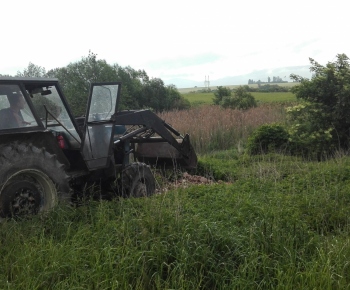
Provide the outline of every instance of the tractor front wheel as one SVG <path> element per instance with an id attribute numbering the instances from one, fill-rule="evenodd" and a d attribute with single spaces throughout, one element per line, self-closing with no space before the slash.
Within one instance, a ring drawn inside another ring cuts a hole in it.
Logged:
<path id="1" fill-rule="evenodd" d="M 122 185 L 121 183 L 123 197 L 144 197 L 153 195 L 155 191 L 155 179 L 150 169 L 150 167 L 143 163 L 137 162 L 126 166 L 122 173 Z"/>

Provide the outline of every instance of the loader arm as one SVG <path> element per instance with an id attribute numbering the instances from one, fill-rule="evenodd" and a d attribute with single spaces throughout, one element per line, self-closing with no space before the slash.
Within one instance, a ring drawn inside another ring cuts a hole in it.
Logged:
<path id="1" fill-rule="evenodd" d="M 114 142 L 117 143 L 126 140 L 136 143 L 144 143 L 167 142 L 181 154 L 185 162 L 186 168 L 195 168 L 197 164 L 197 157 L 191 144 L 190 143 L 189 135 L 187 133 L 184 138 L 182 135 L 154 113 L 149 110 L 142 110 L 138 111 L 121 111 L 111 117 L 115 125 L 135 125 L 144 126 L 121 137 Z M 139 135 L 148 130 L 152 130 L 161 137 L 156 138 L 145 138 Z M 180 143 L 173 135 L 173 134 L 181 139 Z"/>

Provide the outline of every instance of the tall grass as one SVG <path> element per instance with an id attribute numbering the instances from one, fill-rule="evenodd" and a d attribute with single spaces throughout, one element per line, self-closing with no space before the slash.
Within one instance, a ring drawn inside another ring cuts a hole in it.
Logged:
<path id="1" fill-rule="evenodd" d="M 228 175 L 235 169 L 234 182 L 190 187 L 143 199 L 124 199 L 111 202 L 93 202 L 76 209 L 60 207 L 46 215 L 22 221 L 5 221 L 0 225 L 0 252 L 2 260 L 0 267 L 0 289 L 211 289 L 349 289 L 350 281 L 350 221 L 348 213 L 350 209 L 350 159 L 345 157 L 327 161 L 322 164 L 307 162 L 289 156 L 273 155 L 243 159 L 215 155 L 217 162 L 212 168 L 215 172 L 221 163 Z"/>
<path id="2" fill-rule="evenodd" d="M 246 111 L 228 109 L 224 109 L 218 106 L 202 106 L 193 108 L 189 110 L 166 112 L 158 115 L 164 120 L 182 133 L 189 133 L 196 152 L 200 153 L 206 153 L 215 150 L 224 150 L 233 148 L 240 150 L 253 130 L 263 124 L 276 123 L 284 123 L 286 118 L 285 109 L 285 104 L 277 103 L 279 104 L 263 104 L 256 108 L 253 108 Z"/>

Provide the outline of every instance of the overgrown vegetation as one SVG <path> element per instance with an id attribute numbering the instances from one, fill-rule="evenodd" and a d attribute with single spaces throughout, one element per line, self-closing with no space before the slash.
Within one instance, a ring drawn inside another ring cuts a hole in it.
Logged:
<path id="1" fill-rule="evenodd" d="M 248 138 L 256 128 L 264 124 L 281 123 L 283 124 L 286 120 L 285 104 L 277 103 L 270 104 L 263 104 L 258 107 L 247 110 L 239 110 L 225 109 L 218 106 L 201 106 L 192 108 L 189 110 L 165 112 L 158 115 L 179 131 L 183 133 L 188 132 L 192 133 L 190 137 L 196 151 L 200 154 L 211 152 L 215 150 L 225 150 L 233 148 L 242 153 Z"/>
<path id="2" fill-rule="evenodd" d="M 349 114 L 350 106 L 350 67 L 349 58 L 344 54 L 338 54 L 336 62 L 329 62 L 326 66 L 322 66 L 314 60 L 310 59 L 311 65 L 310 69 L 314 74 L 311 80 L 294 75 L 290 76 L 300 84 L 291 89 L 299 100 L 298 104 L 287 108 L 288 123 L 286 122 L 285 130 L 288 131 L 288 152 L 310 158 L 314 158 L 319 160 L 328 156 L 339 150 L 348 150 L 350 136 L 349 132 L 350 120 Z M 268 147 L 275 148 L 275 140 L 271 139 L 271 146 L 264 143 L 263 147 Z M 269 139 L 269 133 L 265 132 L 264 142 Z M 260 133 L 265 130 L 261 129 Z"/>
<path id="3" fill-rule="evenodd" d="M 44 216 L 25 221 L 6 221 L 1 224 L 0 237 L 2 262 L 0 268 L 0 288 L 5 289 L 193 289 L 347 289 L 350 279 L 348 263 L 350 256 L 350 220 L 348 214 L 350 207 L 349 188 L 350 184 L 349 157 L 343 157 L 326 161 L 321 164 L 281 155 L 264 155 L 255 157 L 239 156 L 233 151 L 223 151 L 204 156 L 201 160 L 201 172 L 210 176 L 220 176 L 225 182 L 209 185 L 175 189 L 146 199 L 124 199 L 111 202 L 91 202 L 76 209 L 61 207 Z"/>
<path id="4" fill-rule="evenodd" d="M 234 89 L 233 90 L 233 96 L 231 96 L 231 91 L 229 88 L 225 87 L 219 86 L 214 94 L 215 98 L 214 96 L 213 102 L 215 105 L 219 105 L 225 108 L 237 109 L 242 110 L 246 110 L 250 108 L 256 107 L 257 105 L 255 98 L 251 95 L 245 87 L 246 86 L 240 86 Z"/>
<path id="5" fill-rule="evenodd" d="M 283 126 L 276 124 L 269 124 L 271 125 L 264 124 L 257 129 L 252 133 L 248 139 L 247 146 L 247 151 L 251 154 L 262 154 L 270 152 L 282 152 L 286 153 L 286 150 L 288 146 L 289 138 L 289 134 Z"/>
<path id="6" fill-rule="evenodd" d="M 310 152 L 316 152 L 319 154 L 329 153 L 337 149 L 349 149 L 349 137 L 350 117 L 349 113 L 350 107 L 350 67 L 349 58 L 344 54 L 338 54 L 335 62 L 329 62 L 326 66 L 322 66 L 314 60 L 310 58 L 311 66 L 310 70 L 314 73 L 313 78 L 310 80 L 294 75 L 290 76 L 301 84 L 292 88 L 292 90 L 296 95 L 296 97 L 305 102 L 297 106 L 289 109 L 289 114 L 293 123 L 290 131 L 292 141 L 301 148 L 308 148 Z"/>

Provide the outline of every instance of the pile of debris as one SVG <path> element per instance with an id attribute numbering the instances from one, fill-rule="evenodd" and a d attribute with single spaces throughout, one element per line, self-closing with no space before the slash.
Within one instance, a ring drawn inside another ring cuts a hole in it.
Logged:
<path id="1" fill-rule="evenodd" d="M 184 177 L 178 181 L 179 183 L 186 184 L 210 184 L 214 183 L 214 181 L 205 177 L 196 175 L 192 175 L 186 172 L 184 172 L 182 177 Z"/>

